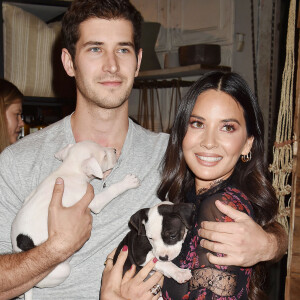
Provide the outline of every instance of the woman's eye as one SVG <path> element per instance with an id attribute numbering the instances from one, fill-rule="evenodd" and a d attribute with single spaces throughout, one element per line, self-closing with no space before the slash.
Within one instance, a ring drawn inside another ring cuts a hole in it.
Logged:
<path id="1" fill-rule="evenodd" d="M 233 132 L 235 129 L 234 125 L 228 124 L 227 124 L 223 126 L 223 130 L 226 132 Z"/>
<path id="2" fill-rule="evenodd" d="M 203 128 L 204 124 L 202 122 L 198 121 L 192 121 L 190 122 L 191 126 L 191 127 L 196 128 Z"/>

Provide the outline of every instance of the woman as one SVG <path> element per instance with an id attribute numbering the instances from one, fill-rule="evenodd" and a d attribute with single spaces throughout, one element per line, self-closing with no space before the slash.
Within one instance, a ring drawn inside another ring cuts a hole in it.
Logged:
<path id="1" fill-rule="evenodd" d="M 4 79 L 0 79 L 0 131 L 1 129 L 0 138 L 0 153 L 8 146 L 16 142 L 23 126 L 25 125 L 22 119 L 22 106 L 23 94 L 19 91 L 17 87 L 8 81 Z"/>
<path id="2" fill-rule="evenodd" d="M 222 214 L 215 206 L 215 201 L 219 200 L 228 205 L 251 216 L 259 225 L 265 226 L 273 221 L 277 212 L 277 203 L 274 191 L 270 183 L 267 179 L 264 158 L 264 129 L 263 118 L 258 103 L 246 83 L 239 75 L 234 73 L 212 72 L 203 76 L 193 85 L 180 103 L 171 133 L 168 146 L 162 164 L 162 180 L 157 194 L 161 200 L 168 200 L 175 203 L 184 202 L 193 202 L 196 206 L 195 226 L 187 236 L 181 253 L 174 261 L 179 267 L 191 269 L 193 277 L 188 283 L 179 285 L 174 280 L 164 277 L 163 294 L 164 299 L 265 299 L 261 287 L 262 278 L 261 263 L 252 268 L 243 268 L 232 266 L 221 266 L 210 264 L 207 258 L 208 251 L 201 247 L 201 239 L 198 235 L 198 230 L 202 221 L 233 222 L 230 218 Z M 124 298 L 128 298 L 126 293 L 120 293 Z M 222 256 L 221 252 L 216 254 Z"/>
<path id="3" fill-rule="evenodd" d="M 204 76 L 193 85 L 180 104 L 172 130 L 166 153 L 163 162 L 163 168 L 162 181 L 157 194 L 161 200 L 167 199 L 175 203 L 182 202 L 194 202 L 197 208 L 196 224 L 185 244 L 181 253 L 177 259 L 177 263 L 180 267 L 192 269 L 193 277 L 187 285 L 178 285 L 172 280 L 165 278 L 164 283 L 164 299 L 259 299 L 263 297 L 260 288 L 259 265 L 254 268 L 224 267 L 210 264 L 206 257 L 208 250 L 198 246 L 201 240 L 197 233 L 201 222 L 205 220 L 211 221 L 228 222 L 233 221 L 219 212 L 215 206 L 215 201 L 219 200 L 251 216 L 259 224 L 263 226 L 273 221 L 277 211 L 277 203 L 274 191 L 265 174 L 266 168 L 264 161 L 264 131 L 263 118 L 257 101 L 244 80 L 238 75 L 234 73 L 213 72 Z"/>

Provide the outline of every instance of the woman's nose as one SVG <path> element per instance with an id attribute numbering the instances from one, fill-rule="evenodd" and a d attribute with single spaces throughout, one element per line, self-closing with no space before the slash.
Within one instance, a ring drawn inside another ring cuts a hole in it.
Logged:
<path id="1" fill-rule="evenodd" d="M 24 127 L 24 122 L 21 115 L 19 115 L 18 118 L 18 126 L 20 127 Z"/>
<path id="2" fill-rule="evenodd" d="M 210 131 L 206 131 L 208 132 L 205 132 L 201 139 L 200 146 L 205 148 L 208 149 L 212 149 L 217 147 L 217 141 L 216 137 L 214 133 Z"/>

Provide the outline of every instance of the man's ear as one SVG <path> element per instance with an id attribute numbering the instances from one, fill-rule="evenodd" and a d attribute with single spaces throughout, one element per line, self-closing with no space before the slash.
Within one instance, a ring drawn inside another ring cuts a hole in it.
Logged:
<path id="1" fill-rule="evenodd" d="M 140 68 L 142 59 L 142 52 L 143 52 L 142 48 L 140 48 L 138 53 L 137 60 L 137 66 L 135 74 L 135 77 L 137 77 L 139 73 Z"/>
<path id="2" fill-rule="evenodd" d="M 82 169 L 85 174 L 89 177 L 93 176 L 98 178 L 101 179 L 103 178 L 103 173 L 101 168 L 96 158 L 92 157 L 83 161 L 82 165 Z"/>
<path id="3" fill-rule="evenodd" d="M 56 156 L 54 157 L 61 161 L 65 161 L 64 160 L 67 156 L 69 152 L 69 149 L 75 144 L 70 144 L 66 146 L 53 155 Z"/>
<path id="4" fill-rule="evenodd" d="M 70 77 L 74 77 L 75 76 L 74 67 L 73 61 L 71 56 L 69 52 L 66 48 L 63 48 L 62 51 L 61 57 L 62 63 L 66 72 Z"/>
<path id="5" fill-rule="evenodd" d="M 138 233 L 138 235 L 142 235 L 145 236 L 146 234 L 145 225 L 144 227 L 143 221 L 147 221 L 148 219 L 148 214 L 149 208 L 145 208 L 138 211 L 133 215 L 131 217 L 129 223 L 129 227 L 132 229 L 136 230 Z"/>
<path id="6" fill-rule="evenodd" d="M 247 140 L 245 144 L 241 153 L 241 155 L 246 155 L 250 152 L 254 141 L 254 137 L 252 136 L 248 138 L 247 139 Z"/>

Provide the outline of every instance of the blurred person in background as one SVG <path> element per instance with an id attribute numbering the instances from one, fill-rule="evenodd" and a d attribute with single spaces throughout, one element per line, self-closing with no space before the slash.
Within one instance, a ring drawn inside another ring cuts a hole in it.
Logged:
<path id="1" fill-rule="evenodd" d="M 0 79 L 0 153 L 8 146 L 16 142 L 23 127 L 24 127 L 24 123 L 22 119 L 22 107 L 23 95 L 15 85 L 8 81 L 4 79 Z"/>

